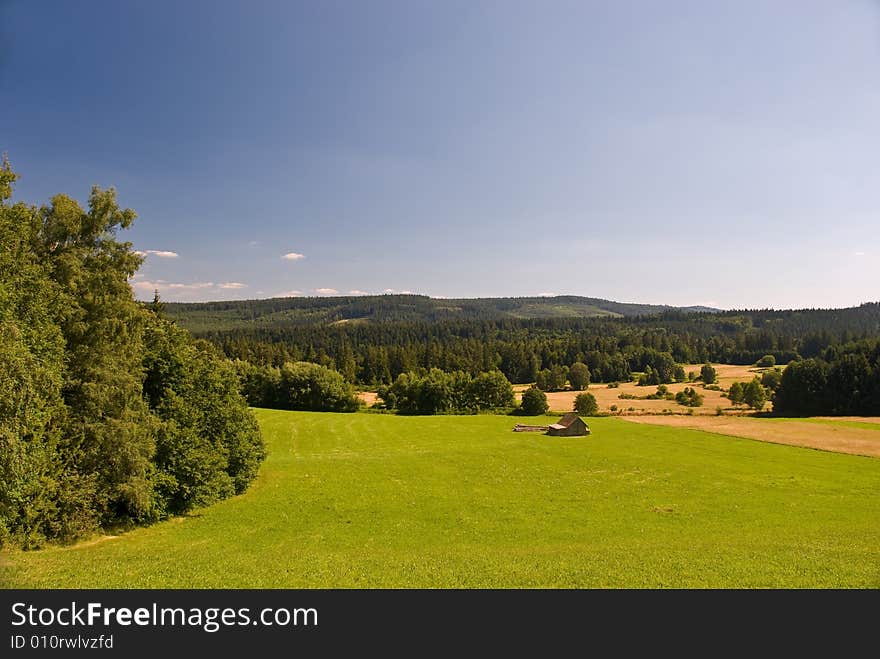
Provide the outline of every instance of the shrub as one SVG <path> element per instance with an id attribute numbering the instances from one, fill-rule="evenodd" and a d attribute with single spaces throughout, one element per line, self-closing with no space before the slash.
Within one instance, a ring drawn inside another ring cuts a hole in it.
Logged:
<path id="1" fill-rule="evenodd" d="M 512 407 L 516 401 L 512 386 L 505 376 L 499 370 L 480 374 L 467 384 L 467 399 L 464 406 L 477 410 L 486 410 Z"/>
<path id="2" fill-rule="evenodd" d="M 683 391 L 679 392 L 675 396 L 675 400 L 680 404 L 689 407 L 699 407 L 703 405 L 703 396 L 698 393 L 696 389 L 687 386 Z"/>
<path id="3" fill-rule="evenodd" d="M 687 378 L 684 369 L 681 365 L 676 364 L 673 371 L 673 376 L 676 382 L 684 382 Z"/>
<path id="4" fill-rule="evenodd" d="M 736 406 L 743 403 L 743 387 L 742 383 L 738 382 L 731 383 L 728 393 L 728 397 L 732 404 Z"/>
<path id="5" fill-rule="evenodd" d="M 715 368 L 710 365 L 712 364 L 706 363 L 701 367 L 700 376 L 702 380 L 705 384 L 712 384 L 716 382 L 717 377 L 717 373 Z"/>
<path id="6" fill-rule="evenodd" d="M 533 416 L 543 414 L 547 412 L 549 408 L 546 395 L 543 391 L 534 386 L 529 388 L 523 393 L 521 406 L 521 410 L 524 414 Z"/>
<path id="7" fill-rule="evenodd" d="M 468 373 L 461 371 L 447 373 L 437 369 L 431 369 L 427 374 L 411 373 L 401 373 L 391 386 L 379 388 L 378 395 L 388 409 L 394 409 L 404 414 L 475 413 L 479 411 L 511 407 L 515 404 L 515 396 L 511 384 L 500 371 L 491 371 L 472 378 Z"/>
<path id="8" fill-rule="evenodd" d="M 358 409 L 359 403 L 350 384 L 346 382 L 341 374 L 336 371 L 320 365 L 308 362 L 288 362 L 283 365 L 280 372 L 279 395 L 279 406 L 283 409 L 322 411 L 353 412 Z M 426 391 L 426 396 L 439 395 L 433 391 Z"/>
<path id="9" fill-rule="evenodd" d="M 579 394 L 575 397 L 573 409 L 579 414 L 587 416 L 594 416 L 598 411 L 598 405 L 595 397 L 590 393 L 585 392 Z"/>
<path id="10" fill-rule="evenodd" d="M 759 367 L 774 367 L 776 364 L 776 360 L 774 355 L 769 354 L 764 356 L 755 364 Z"/>
<path id="11" fill-rule="evenodd" d="M 757 376 L 750 382 L 744 385 L 743 390 L 743 402 L 751 408 L 760 411 L 764 407 L 767 398 L 766 391 Z"/>
<path id="12" fill-rule="evenodd" d="M 782 377 L 782 371 L 778 368 L 770 368 L 762 373 L 761 378 L 761 384 L 772 392 L 775 392 L 779 387 Z"/>

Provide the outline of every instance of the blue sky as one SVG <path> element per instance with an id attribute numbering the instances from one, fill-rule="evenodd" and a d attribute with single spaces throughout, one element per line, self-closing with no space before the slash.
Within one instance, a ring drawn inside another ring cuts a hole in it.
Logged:
<path id="1" fill-rule="evenodd" d="M 166 300 L 202 300 L 403 290 L 445 297 L 576 294 L 628 301 L 742 307 L 846 306 L 880 298 L 880 4 L 871 0 L 704 2 L 325 1 L 316 2 L 0 1 L 0 143 L 21 175 L 16 198 L 39 203 L 62 191 L 84 201 L 91 185 L 116 186 L 122 203 L 140 214 L 127 238 L 148 255 L 134 289 L 144 299 L 157 287 Z"/>

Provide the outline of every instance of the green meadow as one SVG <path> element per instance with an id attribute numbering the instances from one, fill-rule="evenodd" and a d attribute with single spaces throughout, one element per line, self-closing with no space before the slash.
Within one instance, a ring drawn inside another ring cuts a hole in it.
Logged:
<path id="1" fill-rule="evenodd" d="M 270 453 L 249 492 L 182 518 L 73 546 L 0 554 L 0 585 L 8 587 L 188 587 L 203 588 L 322 587 L 880 587 L 880 460 L 777 445 L 683 429 L 634 424 L 611 418 L 591 419 L 592 437 L 558 438 L 510 431 L 514 423 L 527 419 L 499 416 L 407 417 L 366 413 L 342 414 L 257 410 Z"/>

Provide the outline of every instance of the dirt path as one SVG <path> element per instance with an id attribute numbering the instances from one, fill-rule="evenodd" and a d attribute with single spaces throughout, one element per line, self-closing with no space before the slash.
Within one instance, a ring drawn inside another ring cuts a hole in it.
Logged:
<path id="1" fill-rule="evenodd" d="M 757 419 L 748 417 L 716 416 L 659 416 L 643 415 L 618 417 L 630 422 L 679 427 L 776 443 L 865 456 L 880 457 L 880 433 L 868 429 L 845 427 L 799 421 Z"/>

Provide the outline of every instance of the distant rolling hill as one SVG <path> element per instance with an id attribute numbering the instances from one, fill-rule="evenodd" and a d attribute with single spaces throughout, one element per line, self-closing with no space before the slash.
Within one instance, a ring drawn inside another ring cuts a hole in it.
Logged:
<path id="1" fill-rule="evenodd" d="M 165 303 L 167 314 L 182 326 L 196 333 L 207 331 L 220 331 L 249 326 L 275 327 L 289 325 L 397 322 L 459 320 L 538 319 L 553 318 L 628 317 L 654 314 L 675 309 L 686 312 L 709 313 L 719 310 L 700 306 L 684 307 L 616 302 L 604 299 L 575 296 L 441 299 L 417 295 L 377 295 L 372 296 L 307 297 L 196 303 Z"/>

